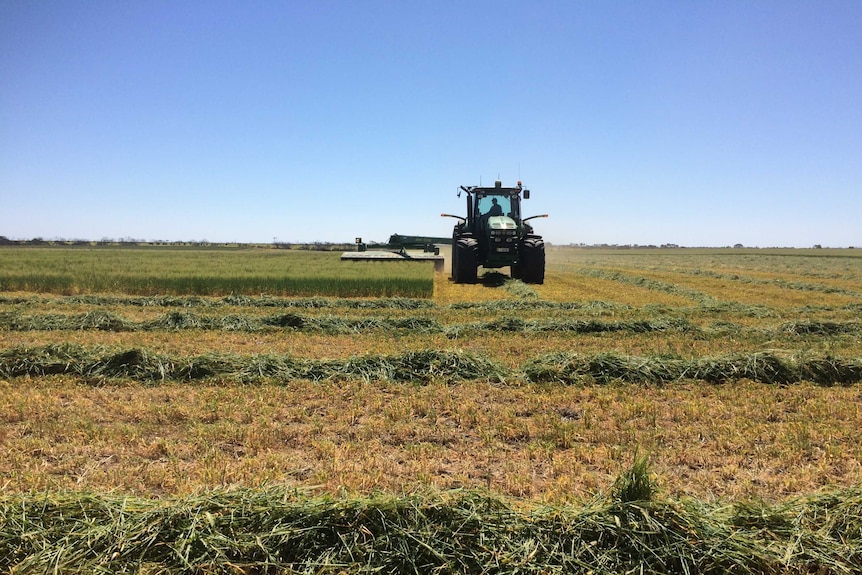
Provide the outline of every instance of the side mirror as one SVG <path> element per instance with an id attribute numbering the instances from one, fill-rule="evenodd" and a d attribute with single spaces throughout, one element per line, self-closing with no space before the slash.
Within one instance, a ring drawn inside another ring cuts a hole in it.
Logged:
<path id="1" fill-rule="evenodd" d="M 529 199 L 530 197 L 530 191 L 529 189 L 525 189 L 523 192 L 523 195 L 524 199 Z"/>

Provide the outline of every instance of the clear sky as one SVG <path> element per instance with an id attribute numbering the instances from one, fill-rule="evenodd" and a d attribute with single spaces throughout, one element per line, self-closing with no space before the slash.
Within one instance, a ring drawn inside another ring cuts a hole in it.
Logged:
<path id="1" fill-rule="evenodd" d="M 676 244 L 692 246 L 862 246 L 862 0 L 564 1 L 196 1 L 2 0 L 0 4 L 0 234 L 12 238 L 118 238 L 260 242 L 386 240 L 391 233 L 449 236 L 454 222 L 439 215 L 465 211 L 457 186 L 522 181 L 532 192 L 525 214 L 550 213 L 535 226 L 552 243 Z"/>

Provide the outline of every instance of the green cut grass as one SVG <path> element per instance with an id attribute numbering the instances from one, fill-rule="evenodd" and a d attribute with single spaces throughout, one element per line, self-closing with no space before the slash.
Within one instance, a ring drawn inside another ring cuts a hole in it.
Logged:
<path id="1" fill-rule="evenodd" d="M 200 380 L 214 377 L 229 378 L 239 382 L 303 379 L 314 380 L 353 379 L 372 381 L 428 382 L 437 379 L 457 381 L 475 380 L 565 384 L 604 384 L 614 382 L 661 385 L 680 380 L 692 380 L 718 384 L 746 379 L 767 384 L 791 384 L 806 381 L 825 386 L 862 383 L 862 363 L 858 359 L 823 356 L 800 358 L 783 358 L 769 352 L 689 359 L 624 356 L 612 353 L 589 355 L 562 353 L 545 354 L 527 361 L 518 372 L 513 372 L 492 360 L 473 353 L 456 350 L 420 350 L 388 355 L 366 355 L 340 359 L 307 359 L 273 354 L 244 356 L 220 353 L 211 353 L 194 356 L 172 357 L 140 349 L 87 348 L 73 343 L 38 347 L 19 347 L 0 351 L 0 376 L 9 378 L 26 376 L 73 375 L 100 380 L 107 378 L 126 378 L 144 382 L 164 380 Z"/>
<path id="2" fill-rule="evenodd" d="M 661 500 L 648 491 L 632 491 L 626 495 L 647 494 L 647 499 L 601 496 L 581 506 L 538 506 L 495 497 L 474 490 L 421 495 L 334 499 L 307 496 L 295 491 L 271 488 L 255 490 L 219 491 L 163 501 L 81 492 L 0 495 L 0 569 L 15 573 L 108 573 L 133 572 L 186 573 L 495 573 L 499 574 L 586 573 L 606 574 L 631 573 L 681 574 L 854 573 L 862 561 L 862 492 L 853 489 L 774 504 L 747 502 L 731 505 Z"/>

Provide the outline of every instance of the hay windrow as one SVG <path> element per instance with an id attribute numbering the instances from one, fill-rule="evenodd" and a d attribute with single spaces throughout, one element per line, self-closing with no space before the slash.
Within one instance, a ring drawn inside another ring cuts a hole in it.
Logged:
<path id="1" fill-rule="evenodd" d="M 862 297 L 862 292 L 820 283 L 816 284 L 812 283 L 795 281 L 790 281 L 778 278 L 767 279 L 716 272 L 711 270 L 697 269 L 679 273 L 702 276 L 747 284 L 770 286 L 778 286 L 787 289 L 802 291 L 817 292 L 827 294 L 840 294 L 847 295 L 858 298 Z"/>
<path id="2" fill-rule="evenodd" d="M 614 382 L 663 385 L 680 380 L 692 380 L 718 384 L 745 379 L 768 384 L 790 384 L 807 381 L 820 385 L 849 385 L 862 382 L 862 360 L 826 356 L 796 359 L 780 357 L 770 352 L 731 355 L 723 357 L 690 359 L 628 356 L 612 353 L 585 355 L 570 353 L 552 353 L 528 360 L 515 372 L 479 355 L 458 350 L 434 350 L 408 351 L 401 354 L 360 356 L 343 359 L 316 360 L 274 355 L 243 356 L 213 353 L 187 357 L 172 357 L 138 349 L 114 350 L 99 347 L 91 348 L 70 344 L 37 347 L 19 347 L 0 352 L 0 374 L 4 377 L 36 376 L 66 374 L 99 379 L 124 378 L 147 382 L 163 380 L 198 380 L 216 377 L 248 382 L 269 379 L 284 381 L 295 379 L 319 380 L 356 379 L 367 381 L 425 382 L 433 380 L 475 380 L 567 384 L 603 384 Z"/>
<path id="3" fill-rule="evenodd" d="M 3 495 L 0 499 L 0 568 L 17 573 L 56 572 L 73 573 L 158 571 L 162 573 L 304 572 L 471 573 L 722 573 L 853 573 L 862 559 L 862 533 L 859 529 L 862 494 L 857 488 L 769 505 L 765 503 L 713 504 L 658 499 L 623 501 L 613 497 L 600 497 L 579 506 L 547 506 L 500 498 L 474 491 L 439 492 L 421 495 L 344 498 L 314 497 L 284 488 L 208 492 L 175 499 L 151 500 L 118 495 L 69 492 Z"/>
<path id="4" fill-rule="evenodd" d="M 831 336 L 847 334 L 857 334 L 862 333 L 862 324 L 856 321 L 843 322 L 827 321 L 810 321 L 805 321 L 789 322 L 783 325 L 782 329 L 788 333 L 796 335 L 810 335 Z"/>
<path id="5" fill-rule="evenodd" d="M 703 305 L 713 305 L 721 302 L 710 295 L 699 291 L 674 284 L 670 284 L 638 275 L 637 276 L 622 272 L 610 270 L 593 268 L 578 269 L 578 273 L 588 276 L 616 281 L 622 284 L 627 284 L 632 285 L 683 297 L 699 303 Z"/>
<path id="6" fill-rule="evenodd" d="M 97 380 L 121 378 L 147 382 L 166 380 L 190 381 L 216 377 L 248 382 L 270 379 L 285 381 L 296 379 L 320 380 L 349 379 L 409 382 L 424 382 L 435 380 L 485 379 L 498 382 L 507 375 L 507 370 L 491 361 L 466 352 L 428 350 L 388 356 L 370 355 L 338 360 L 314 360 L 272 355 L 241 356 L 226 354 L 206 354 L 189 357 L 171 357 L 138 349 L 120 351 L 103 348 L 88 348 L 72 344 L 60 344 L 33 348 L 17 348 L 0 352 L 0 374 L 4 377 L 37 376 L 67 374 Z"/>
<path id="7" fill-rule="evenodd" d="M 446 333 L 450 338 L 470 333 L 484 332 L 537 333 L 564 332 L 578 334 L 620 332 L 645 333 L 663 331 L 696 331 L 695 327 L 685 320 L 651 320 L 607 321 L 574 319 L 527 320 L 513 315 L 482 322 L 447 325 L 426 316 L 372 317 L 351 318 L 339 315 L 310 316 L 294 312 L 278 313 L 266 316 L 242 315 L 212 316 L 200 315 L 187 311 L 175 310 L 151 320 L 137 322 L 105 311 L 97 311 L 71 315 L 56 314 L 24 315 L 17 312 L 0 312 L 0 329 L 12 331 L 77 331 L 81 330 L 108 331 L 213 330 L 256 332 L 277 329 L 289 329 L 336 334 L 399 330 L 414 333 Z"/>
<path id="8" fill-rule="evenodd" d="M 829 338 L 862 334 L 862 325 L 857 321 L 813 321 L 789 322 L 771 327 L 751 328 L 732 322 L 716 322 L 708 327 L 701 327 L 684 318 L 631 319 L 614 321 L 572 318 L 526 319 L 516 315 L 502 315 L 486 321 L 447 324 L 426 315 L 375 316 L 353 317 L 332 314 L 310 315 L 289 311 L 262 316 L 250 314 L 202 315 L 183 309 L 177 309 L 152 319 L 137 321 L 99 309 L 79 314 L 40 314 L 26 315 L 18 311 L 0 312 L 0 331 L 81 331 L 148 332 L 190 330 L 256 332 L 284 329 L 332 334 L 356 334 L 379 331 L 396 331 L 412 334 L 445 334 L 451 339 L 484 333 L 523 333 L 527 334 L 564 333 L 575 335 L 621 332 L 635 333 L 676 332 L 705 337 L 752 334 L 766 338 L 776 338 L 789 335 L 804 338 Z"/>
<path id="9" fill-rule="evenodd" d="M 862 382 L 862 360 L 830 357 L 806 358 L 799 359 L 781 358 L 770 352 L 737 354 L 722 357 L 689 359 L 627 356 L 614 353 L 605 353 L 588 356 L 571 353 L 550 354 L 528 361 L 522 368 L 527 381 L 539 383 L 585 384 L 590 383 L 606 384 L 615 381 L 642 384 L 665 384 L 680 380 L 693 380 L 717 384 L 745 379 L 768 384 L 791 384 L 806 380 L 819 385 L 848 385 Z"/>
<path id="10" fill-rule="evenodd" d="M 345 298 L 323 297 L 289 298 L 284 297 L 233 295 L 222 297 L 178 296 L 129 296 L 104 294 L 71 296 L 11 295 L 0 295 L 0 305 L 13 306 L 18 309 L 73 306 L 190 309 L 218 310 L 223 307 L 241 307 L 253 309 L 314 310 L 339 309 L 409 311 L 414 310 L 437 311 L 477 311 L 489 314 L 539 312 L 578 312 L 589 316 L 621 315 L 636 313 L 639 308 L 623 303 L 608 301 L 551 301 L 539 299 L 507 299 L 488 301 L 463 301 L 440 305 L 428 299 L 395 298 Z M 709 316 L 725 318 L 729 315 L 761 319 L 808 315 L 814 312 L 834 312 L 858 315 L 862 310 L 862 304 L 804 306 L 779 310 L 763 305 L 709 300 L 684 307 L 671 307 L 649 303 L 640 309 L 650 316 L 685 318 L 703 318 Z M 806 323 L 817 325 L 817 321 L 787 322 L 784 326 L 788 332 L 802 334 Z M 21 312 L 7 311 L 0 313 L 3 322 L 7 324 Z M 839 333 L 858 333 L 852 326 L 848 332 L 841 329 Z M 796 323 L 803 324 L 798 331 L 794 327 Z"/>

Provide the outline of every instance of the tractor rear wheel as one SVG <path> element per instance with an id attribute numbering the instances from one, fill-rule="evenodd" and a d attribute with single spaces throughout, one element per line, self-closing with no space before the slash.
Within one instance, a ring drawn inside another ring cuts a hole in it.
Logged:
<path id="1" fill-rule="evenodd" d="M 527 238 L 522 245 L 521 258 L 522 274 L 522 278 L 525 283 L 536 284 L 543 284 L 545 272 L 545 247 L 542 238 Z"/>
<path id="2" fill-rule="evenodd" d="M 477 279 L 477 268 L 478 242 L 472 238 L 459 238 L 453 248 L 453 261 L 452 276 L 455 283 L 475 283 Z"/>

